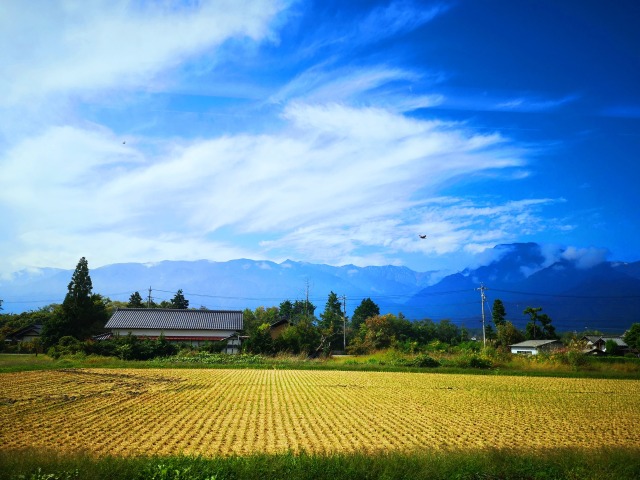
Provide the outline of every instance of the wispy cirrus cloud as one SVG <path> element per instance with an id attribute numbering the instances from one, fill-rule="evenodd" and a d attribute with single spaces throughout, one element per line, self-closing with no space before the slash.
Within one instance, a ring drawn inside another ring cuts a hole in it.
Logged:
<path id="1" fill-rule="evenodd" d="M 424 87 L 434 80 L 416 68 L 398 66 L 393 62 L 345 62 L 326 57 L 305 68 L 291 68 L 292 74 L 248 97 L 254 103 L 240 114 L 235 107 L 221 108 L 212 100 L 210 114 L 231 114 L 239 127 L 224 135 L 211 125 L 192 136 L 178 130 L 176 124 L 188 116 L 166 111 L 168 130 L 158 128 L 149 114 L 148 91 L 197 91 L 203 71 L 212 85 L 230 85 L 224 73 L 244 59 L 227 62 L 229 42 L 234 53 L 249 51 L 247 65 L 261 44 L 277 37 L 276 17 L 287 14 L 285 2 L 218 2 L 146 4 L 120 0 L 116 2 L 41 4 L 47 22 L 12 5 L 21 26 L 37 30 L 18 61 L 18 44 L 27 40 L 27 33 L 0 29 L 0 37 L 14 48 L 0 52 L 0 59 L 16 65 L 5 77 L 7 94 L 0 106 L 10 120 L 0 121 L 6 147 L 0 145 L 0 217 L 11 220 L 0 234 L 0 271 L 14 270 L 26 265 L 70 267 L 82 255 L 92 258 L 92 266 L 125 261 L 157 261 L 167 259 L 298 258 L 335 264 L 400 263 L 406 254 L 429 256 L 476 252 L 489 245 L 565 225 L 542 219 L 541 211 L 559 201 L 543 197 L 520 200 L 461 198 L 444 195 L 445 186 L 482 177 L 516 182 L 528 176 L 528 150 L 498 132 L 478 133 L 462 122 L 417 118 L 405 113 L 448 103 L 449 99 Z M 367 13 L 359 29 L 342 29 L 345 35 L 354 35 L 354 46 L 376 43 L 380 37 L 411 31 L 447 10 L 440 5 L 426 10 L 407 2 L 396 2 Z M 85 118 L 79 104 L 87 109 L 107 98 L 123 111 L 135 113 L 151 135 L 123 143 L 118 130 L 109 126 L 108 115 Z M 30 105 L 34 106 L 19 136 L 11 137 L 7 125 L 26 118 L 20 114 Z M 38 115 L 44 103 L 55 106 L 63 113 Z M 430 234 L 427 242 L 414 241 L 421 231 Z M 147 109 L 127 109 L 131 105 L 145 105 Z"/>
<path id="2" fill-rule="evenodd" d="M 418 197 L 430 191 L 436 193 L 442 184 L 455 177 L 485 170 L 520 168 L 524 162 L 516 148 L 509 154 L 509 141 L 498 135 L 477 135 L 460 124 L 412 119 L 381 109 L 364 109 L 335 104 L 322 106 L 293 103 L 283 113 L 283 127 L 278 133 L 254 135 L 242 134 L 175 144 L 156 157 L 122 144 L 106 129 L 53 128 L 42 135 L 26 140 L 1 159 L 6 173 L 0 180 L 0 209 L 12 212 L 14 235 L 21 240 L 16 245 L 3 244 L 7 257 L 31 265 L 47 254 L 63 259 L 76 255 L 78 238 L 84 238 L 84 247 L 99 264 L 143 258 L 162 261 L 172 249 L 182 257 L 213 258 L 242 252 L 246 256 L 278 258 L 285 252 L 296 252 L 305 258 L 333 263 L 372 259 L 360 250 L 372 246 L 387 246 L 390 252 L 415 251 L 416 245 L 402 240 L 428 228 L 434 240 L 424 252 L 443 253 L 510 236 L 514 229 L 535 231 L 543 226 L 534 211 L 551 202 L 548 198 L 481 206 L 452 199 L 425 205 Z M 495 234 L 491 239 L 474 231 L 474 226 L 492 221 Z M 262 242 L 250 249 L 233 247 L 234 239 L 249 237 Z M 122 248 L 104 248 L 107 241 Z M 387 257 L 376 252 L 375 258 Z"/>
<path id="3" fill-rule="evenodd" d="M 525 113 L 532 112 L 541 112 L 552 111 L 574 102 L 581 98 L 576 94 L 568 94 L 561 97 L 551 98 L 535 94 L 518 94 L 499 92 L 476 91 L 468 89 L 457 89 L 453 90 L 444 88 L 442 107 L 456 110 L 521 112 Z"/>
<path id="4" fill-rule="evenodd" d="M 231 2 L 216 2 L 208 1 L 184 4 L 176 2 L 153 3 L 125 0 L 91 2 L 31 2 L 28 9 L 17 3 L 4 4 L 0 21 L 0 43 L 6 46 L 0 52 L 0 63 L 11 66 L 0 79 L 0 87 L 3 91 L 2 102 L 5 106 L 33 100 L 45 95 L 71 92 L 80 95 L 107 89 L 119 89 L 149 85 L 151 81 L 162 82 L 155 76 L 179 65 L 188 58 L 220 45 L 232 38 L 247 38 L 255 41 L 271 37 L 270 21 L 286 7 L 286 1 L 270 2 L 248 1 L 239 6 Z"/>
<path id="5" fill-rule="evenodd" d="M 449 10 L 450 5 L 443 3 L 436 4 L 426 7 L 423 5 L 408 1 L 394 1 L 387 5 L 378 7 L 369 13 L 363 20 L 358 23 L 357 38 L 363 42 L 367 42 L 378 41 L 383 38 L 394 36 L 401 32 L 406 32 L 411 31 L 441 15 Z"/>

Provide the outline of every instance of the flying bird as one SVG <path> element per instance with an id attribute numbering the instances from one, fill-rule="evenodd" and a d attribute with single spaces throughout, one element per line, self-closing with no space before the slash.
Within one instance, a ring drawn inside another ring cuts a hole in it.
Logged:
<path id="1" fill-rule="evenodd" d="M 426 235 L 418 234 L 420 235 L 418 236 L 422 239 L 424 239 L 428 236 Z"/>

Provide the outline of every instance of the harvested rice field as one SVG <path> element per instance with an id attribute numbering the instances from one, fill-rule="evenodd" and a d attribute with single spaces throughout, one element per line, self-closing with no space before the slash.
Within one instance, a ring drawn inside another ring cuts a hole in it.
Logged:
<path id="1" fill-rule="evenodd" d="M 598 448 L 603 447 L 640 448 L 640 381 L 631 380 L 523 377 L 379 372 L 271 370 L 131 370 L 77 369 L 0 374 L 0 449 L 45 448 L 67 453 L 78 452 L 127 456 L 188 454 L 215 456 L 307 451 L 313 453 L 437 450 L 460 450 L 484 448 L 543 449 L 558 447 Z"/>

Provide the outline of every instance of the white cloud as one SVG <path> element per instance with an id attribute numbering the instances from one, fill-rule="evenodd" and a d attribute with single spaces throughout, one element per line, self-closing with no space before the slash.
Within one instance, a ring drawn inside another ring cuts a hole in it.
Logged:
<path id="1" fill-rule="evenodd" d="M 597 248 L 593 247 L 587 248 L 579 248 L 571 246 L 562 251 L 562 258 L 573 262 L 578 269 L 588 269 L 606 261 L 609 254 L 609 250 L 602 248 Z"/>
<path id="2" fill-rule="evenodd" d="M 0 88 L 3 92 L 1 103 L 9 105 L 31 101 L 43 95 L 72 92 L 76 95 L 106 89 L 120 89 L 128 87 L 150 87 L 156 75 L 178 65 L 191 56 L 199 54 L 232 38 L 259 40 L 270 37 L 269 22 L 286 6 L 283 1 L 267 2 L 252 0 L 242 2 L 224 1 L 205 1 L 190 5 L 177 2 L 136 2 L 128 0 L 110 0 L 54 2 L 44 0 L 36 2 L 8 2 L 3 5 L 0 17 L 0 64 L 9 66 L 0 78 Z"/>
<path id="3" fill-rule="evenodd" d="M 180 257 L 219 258 L 221 253 L 207 243 L 207 236 L 225 229 L 237 235 L 263 237 L 262 254 L 279 256 L 283 250 L 296 251 L 307 258 L 337 263 L 347 259 L 370 259 L 358 249 L 383 245 L 396 252 L 420 250 L 426 253 L 448 253 L 473 244 L 487 244 L 513 234 L 515 228 L 541 229 L 533 211 L 552 200 L 546 199 L 479 205 L 456 199 L 441 199 L 419 204 L 414 197 L 420 192 L 436 191 L 446 180 L 479 171 L 521 166 L 523 160 L 509 154 L 508 141 L 497 135 L 476 135 L 455 124 L 412 119 L 380 109 L 358 109 L 335 104 L 322 106 L 294 103 L 284 110 L 284 130 L 270 135 L 246 135 L 228 136 L 173 146 L 161 155 L 153 157 L 121 143 L 109 130 L 54 127 L 39 136 L 18 144 L 1 160 L 5 173 L 0 180 L 2 208 L 16 213 L 16 236 L 21 239 L 21 261 L 33 265 L 46 264 L 42 252 L 59 251 L 75 258 L 81 243 L 92 245 L 101 264 L 116 257 L 99 251 L 115 244 L 122 259 L 143 256 L 145 260 Z M 416 245 L 410 239 L 423 230 L 433 237 L 429 243 Z M 480 222 L 494 222 L 492 233 L 477 234 L 476 228 Z"/>
<path id="4" fill-rule="evenodd" d="M 376 264 L 401 262 L 407 252 L 419 255 L 473 254 L 491 245 L 539 232 L 550 226 L 541 220 L 539 210 L 557 201 L 543 198 L 512 201 L 439 197 L 444 186 L 482 174 L 511 180 L 526 177 L 526 152 L 498 133 L 478 134 L 461 123 L 411 118 L 403 113 L 443 103 L 443 97 L 423 92 L 414 94 L 410 85 L 423 81 L 422 74 L 388 65 L 337 67 L 328 60 L 288 81 L 268 101 L 267 129 L 251 124 L 243 134 L 209 134 L 197 139 L 178 138 L 172 131 L 153 131 L 161 140 L 145 138 L 123 144 L 115 128 L 84 118 L 81 111 L 109 98 L 145 102 L 139 92 L 159 90 L 194 73 L 184 66 L 194 57 L 207 59 L 196 66 L 208 72 L 225 62 L 225 41 L 255 43 L 274 39 L 272 22 L 285 10 L 286 2 L 226 1 L 139 3 L 125 0 L 86 2 L 38 2 L 39 15 L 33 15 L 34 4 L 8 3 L 0 20 L 0 62 L 11 66 L 0 81 L 4 94 L 0 102 L 0 169 L 0 214 L 5 224 L 0 236 L 0 272 L 27 266 L 73 266 L 81 255 L 90 258 L 93 266 L 122 261 L 157 261 L 166 259 L 299 258 L 330 263 Z M 442 11 L 440 7 L 422 12 L 406 3 L 395 3 L 371 13 L 363 28 L 385 24 L 389 35 L 417 27 Z M 428 241 L 416 242 L 417 233 L 428 233 Z M 224 76 L 211 75 L 214 83 Z"/>

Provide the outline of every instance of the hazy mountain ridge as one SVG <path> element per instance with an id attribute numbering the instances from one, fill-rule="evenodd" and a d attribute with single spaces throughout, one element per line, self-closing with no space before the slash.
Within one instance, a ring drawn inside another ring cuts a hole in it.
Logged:
<path id="1" fill-rule="evenodd" d="M 441 281 L 418 292 L 405 306 L 407 311 L 424 311 L 427 317 L 441 318 L 446 317 L 473 328 L 481 324 L 481 308 L 480 293 L 477 289 L 482 281 L 486 288 L 485 318 L 490 318 L 490 309 L 494 300 L 499 298 L 506 305 L 507 318 L 522 327 L 527 320 L 522 312 L 528 306 L 541 307 L 550 315 L 559 330 L 571 330 L 598 329 L 608 331 L 622 331 L 632 323 L 640 320 L 640 277 L 636 276 L 640 272 L 639 263 L 602 262 L 589 268 L 579 268 L 579 262 L 561 258 L 550 263 L 536 243 L 498 245 L 495 250 L 503 250 L 501 257 L 488 265 L 471 269 L 446 277 Z M 527 276 L 527 271 L 534 272 Z"/>
<path id="2" fill-rule="evenodd" d="M 309 296 L 320 314 L 330 291 L 347 296 L 347 313 L 351 313 L 363 298 L 370 297 L 380 306 L 382 312 L 401 313 L 412 319 L 431 318 L 435 320 L 446 318 L 472 328 L 481 325 L 480 283 L 487 287 L 485 308 L 486 318 L 490 318 L 491 303 L 498 297 L 505 303 L 508 318 L 521 326 L 526 322 L 522 312 L 527 306 L 541 306 L 553 319 L 558 329 L 582 330 L 588 328 L 619 330 L 640 319 L 640 263 L 600 262 L 586 269 L 576 258 L 565 258 L 562 251 L 551 257 L 536 243 L 497 245 L 487 252 L 487 264 L 446 276 L 437 281 L 440 272 L 417 272 L 405 266 L 333 266 L 288 260 L 281 263 L 243 259 L 220 262 L 208 261 L 164 261 L 152 263 L 122 263 L 91 269 L 94 291 L 115 300 L 126 301 L 135 290 L 146 299 L 150 287 L 154 301 L 168 300 L 181 288 L 193 307 L 241 309 L 277 305 L 286 299 L 295 300 Z M 49 303 L 61 303 L 74 270 L 44 268 L 24 270 L 13 275 L 12 280 L 0 280 L 0 293 L 6 313 L 36 309 Z"/>

